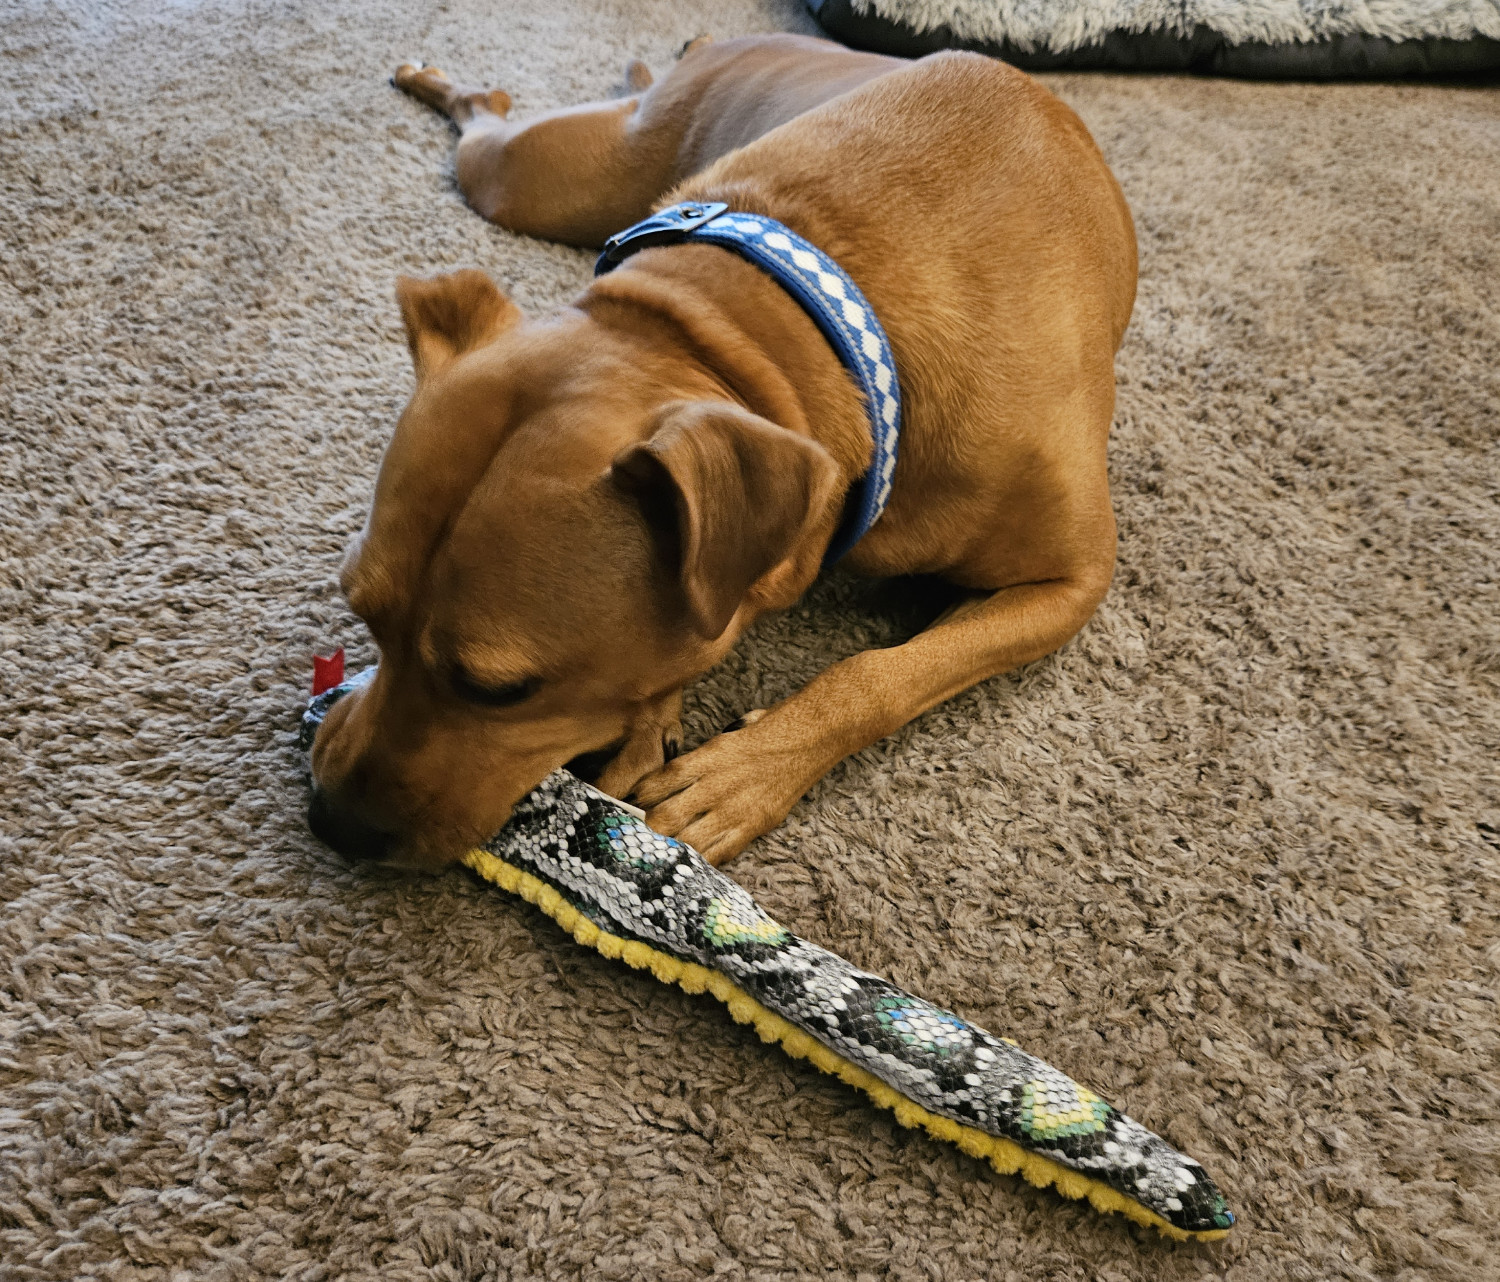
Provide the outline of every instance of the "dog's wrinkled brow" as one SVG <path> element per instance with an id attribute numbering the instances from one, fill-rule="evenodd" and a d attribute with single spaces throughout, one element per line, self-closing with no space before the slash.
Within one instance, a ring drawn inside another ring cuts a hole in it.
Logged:
<path id="1" fill-rule="evenodd" d="M 356 538 L 349 547 L 341 567 L 339 578 L 340 587 L 352 611 L 373 626 L 380 620 L 389 616 L 397 606 L 390 577 L 381 566 L 378 554 L 372 555 L 367 531 Z"/>

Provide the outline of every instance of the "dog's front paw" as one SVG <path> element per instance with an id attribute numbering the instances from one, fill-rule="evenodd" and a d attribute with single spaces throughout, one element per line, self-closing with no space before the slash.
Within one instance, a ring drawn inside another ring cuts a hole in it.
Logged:
<path id="1" fill-rule="evenodd" d="M 594 782 L 596 787 L 612 796 L 623 798 L 643 779 L 677 757 L 681 750 L 681 692 L 674 692 L 647 708 L 632 726 L 625 741 L 602 769 Z"/>
<path id="2" fill-rule="evenodd" d="M 779 824 L 817 775 L 807 780 L 804 772 L 794 766 L 783 746 L 753 734 L 754 720 L 743 729 L 723 733 L 643 779 L 630 798 L 647 810 L 647 821 L 655 830 L 691 845 L 712 864 L 722 864 L 742 851 L 752 840 Z"/>

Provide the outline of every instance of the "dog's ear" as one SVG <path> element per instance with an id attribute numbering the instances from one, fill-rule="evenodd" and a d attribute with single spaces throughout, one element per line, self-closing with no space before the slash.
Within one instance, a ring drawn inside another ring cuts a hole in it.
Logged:
<path id="1" fill-rule="evenodd" d="M 829 454 L 818 444 L 728 402 L 677 402 L 665 408 L 650 439 L 626 448 L 613 460 L 610 477 L 644 514 L 666 568 L 679 581 L 685 608 L 696 632 L 709 640 L 722 634 L 753 587 L 759 586 L 769 606 L 789 603 L 815 575 L 823 547 L 811 536 L 831 526 L 829 512 L 837 496 L 839 473 Z"/>
<path id="2" fill-rule="evenodd" d="M 397 280 L 396 292 L 418 381 L 432 377 L 463 354 L 489 342 L 521 321 L 521 311 L 503 294 L 488 275 L 476 269 L 467 269 L 426 279 L 403 276 Z"/>

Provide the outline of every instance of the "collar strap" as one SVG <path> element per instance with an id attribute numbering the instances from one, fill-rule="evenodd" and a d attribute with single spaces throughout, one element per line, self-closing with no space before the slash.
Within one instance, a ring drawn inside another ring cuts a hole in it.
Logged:
<path id="1" fill-rule="evenodd" d="M 736 252 L 772 276 L 807 312 L 855 380 L 863 395 L 875 447 L 870 469 L 849 493 L 844 517 L 823 559 L 825 568 L 842 558 L 882 515 L 891 492 L 901 421 L 900 392 L 890 343 L 873 310 L 859 288 L 832 258 L 779 222 L 761 215 L 733 212 L 719 202 L 688 202 L 671 206 L 609 238 L 595 266 L 595 276 L 609 272 L 637 250 L 685 242 L 712 244 Z"/>

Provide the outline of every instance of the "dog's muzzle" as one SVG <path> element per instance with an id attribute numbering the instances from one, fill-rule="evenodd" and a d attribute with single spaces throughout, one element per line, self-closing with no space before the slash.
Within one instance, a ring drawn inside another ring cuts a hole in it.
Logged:
<path id="1" fill-rule="evenodd" d="M 315 786 L 308 812 L 308 822 L 313 834 L 346 858 L 358 862 L 379 862 L 389 856 L 395 844 L 394 835 L 379 829 L 333 804 L 323 790 Z"/>

